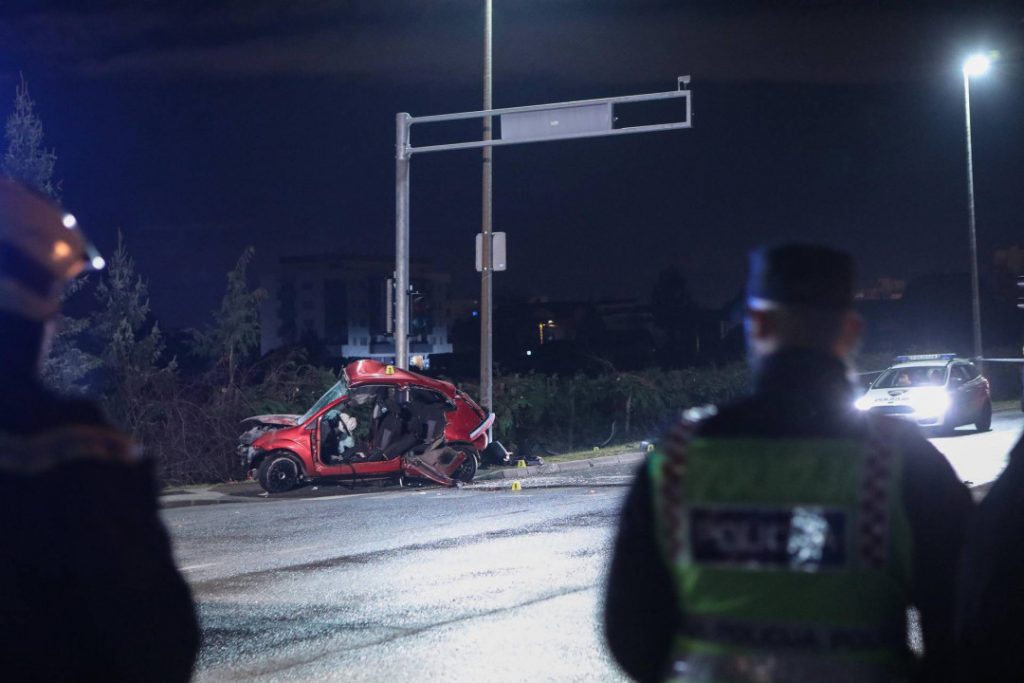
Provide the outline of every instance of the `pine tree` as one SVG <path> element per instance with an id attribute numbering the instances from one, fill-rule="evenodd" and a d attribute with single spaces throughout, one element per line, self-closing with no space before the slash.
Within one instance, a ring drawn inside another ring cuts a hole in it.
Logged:
<path id="1" fill-rule="evenodd" d="M 172 380 L 176 375 L 176 361 L 164 362 L 165 345 L 158 323 L 149 324 L 150 311 L 147 283 L 136 273 L 134 261 L 128 254 L 122 235 L 119 232 L 117 248 L 111 257 L 95 292 L 99 307 L 90 320 L 89 331 L 101 348 L 102 368 L 106 383 L 104 394 L 108 408 L 117 422 L 135 433 L 140 427 L 148 402 L 152 397 L 155 383 L 162 379 Z"/>
<path id="2" fill-rule="evenodd" d="M 195 331 L 196 348 L 199 354 L 209 359 L 218 367 L 223 368 L 227 375 L 227 387 L 235 386 L 239 366 L 260 344 L 259 303 L 266 296 L 263 289 L 250 290 L 247 277 L 247 270 L 255 252 L 252 246 L 245 248 L 234 268 L 227 275 L 227 288 L 219 310 L 214 313 L 215 323 L 202 332 Z"/>
<path id="3" fill-rule="evenodd" d="M 54 199 L 59 199 L 60 182 L 55 182 L 53 178 L 57 156 L 54 151 L 43 148 L 44 134 L 42 122 L 35 112 L 35 103 L 29 92 L 27 83 L 23 76 L 16 88 L 13 112 L 6 118 L 5 133 L 7 147 L 2 160 L 2 170 L 5 175 L 22 181 Z M 99 363 L 99 359 L 83 351 L 76 342 L 88 326 L 88 321 L 60 314 L 57 319 L 57 327 L 48 356 L 43 361 L 42 374 L 46 382 L 62 392 L 82 390 L 81 382 Z M 78 280 L 69 284 L 62 296 L 62 303 L 81 290 L 85 280 Z"/>
<path id="4" fill-rule="evenodd" d="M 81 384 L 88 374 L 100 366 L 102 362 L 98 357 L 82 350 L 77 343 L 90 326 L 89 318 L 75 318 L 62 313 L 57 316 L 55 333 L 53 337 L 49 353 L 43 362 L 41 370 L 44 381 L 50 386 L 63 393 L 79 392 L 86 388 Z M 79 278 L 69 283 L 62 295 L 62 303 L 79 292 L 86 284 L 86 278 Z"/>
<path id="5" fill-rule="evenodd" d="M 43 148 L 44 133 L 41 119 L 35 114 L 35 102 L 30 96 L 27 83 L 23 76 L 15 92 L 14 109 L 6 121 L 5 132 L 7 148 L 3 158 L 3 171 L 7 176 L 18 179 L 54 199 L 58 199 L 60 194 L 60 181 L 55 182 L 53 178 L 57 157 L 54 151 Z"/>

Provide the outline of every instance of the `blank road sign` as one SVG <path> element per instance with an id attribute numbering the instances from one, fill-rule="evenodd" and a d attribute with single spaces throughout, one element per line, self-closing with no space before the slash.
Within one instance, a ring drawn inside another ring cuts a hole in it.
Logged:
<path id="1" fill-rule="evenodd" d="M 611 102 L 602 103 L 506 114 L 500 115 L 500 136 L 502 140 L 522 140 L 558 137 L 611 130 L 613 121 Z"/>
<path id="2" fill-rule="evenodd" d="M 494 232 L 492 235 L 492 271 L 505 271 L 507 263 L 506 238 L 506 232 Z M 481 272 L 483 260 L 482 255 L 482 242 L 483 234 L 477 233 L 475 243 L 475 262 L 477 272 Z"/>

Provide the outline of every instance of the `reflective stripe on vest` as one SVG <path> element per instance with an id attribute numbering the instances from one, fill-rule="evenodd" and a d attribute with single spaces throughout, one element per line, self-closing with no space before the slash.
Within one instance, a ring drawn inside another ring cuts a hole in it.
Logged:
<path id="1" fill-rule="evenodd" d="M 136 464 L 141 458 L 141 449 L 125 435 L 109 427 L 101 426 L 67 425 L 41 433 L 28 436 L 19 436 L 0 432 L 0 472 L 21 475 L 36 475 L 73 462 L 84 461 L 129 464 Z"/>
<path id="2" fill-rule="evenodd" d="M 655 511 L 663 552 L 672 569 L 687 630 L 676 638 L 677 661 L 687 663 L 686 681 L 783 681 L 789 677 L 736 674 L 735 662 L 762 661 L 788 662 L 780 671 L 813 665 L 865 672 L 854 681 L 890 680 L 901 669 L 905 652 L 904 618 L 910 574 L 909 529 L 899 496 L 900 456 L 876 441 L 825 439 L 764 440 L 698 438 L 668 453 L 657 452 L 649 463 L 655 494 Z M 693 657 L 700 652 L 706 662 L 696 669 Z M 733 671 L 726 676 L 699 673 L 705 671 Z M 882 680 L 868 670 L 887 672 Z M 712 667 L 708 656 L 723 660 Z"/>

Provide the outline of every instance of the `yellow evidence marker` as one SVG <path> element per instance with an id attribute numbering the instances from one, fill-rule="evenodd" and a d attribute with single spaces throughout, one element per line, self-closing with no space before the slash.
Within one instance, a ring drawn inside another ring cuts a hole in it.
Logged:
<path id="1" fill-rule="evenodd" d="M 514 480 L 511 485 L 511 489 L 513 492 L 517 492 L 522 490 L 522 486 L 520 481 L 518 480 Z"/>
<path id="2" fill-rule="evenodd" d="M 519 468 L 526 468 L 527 466 L 525 459 L 518 459 L 516 467 Z"/>

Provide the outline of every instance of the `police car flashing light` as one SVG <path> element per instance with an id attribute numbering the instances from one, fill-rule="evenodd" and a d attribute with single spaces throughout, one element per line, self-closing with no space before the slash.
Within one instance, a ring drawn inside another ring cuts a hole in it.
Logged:
<path id="1" fill-rule="evenodd" d="M 895 360 L 896 364 L 917 361 L 940 360 L 951 361 L 956 358 L 956 354 L 952 353 L 944 353 L 942 354 L 931 354 L 905 355 L 897 356 Z"/>

